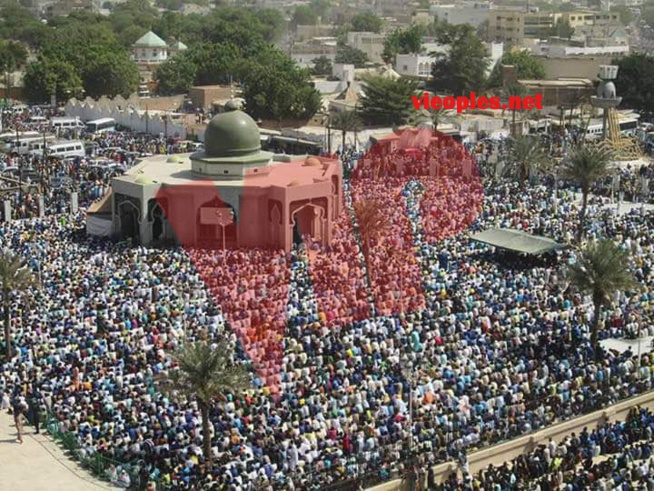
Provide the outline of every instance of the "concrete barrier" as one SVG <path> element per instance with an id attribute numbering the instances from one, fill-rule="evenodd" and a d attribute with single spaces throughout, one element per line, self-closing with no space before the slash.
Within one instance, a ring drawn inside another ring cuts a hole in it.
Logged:
<path id="1" fill-rule="evenodd" d="M 474 474 L 490 465 L 499 466 L 523 454 L 531 452 L 540 445 L 548 442 L 551 437 L 557 443 L 572 433 L 579 433 L 586 427 L 592 429 L 607 422 L 625 421 L 630 410 L 637 405 L 654 410 L 654 391 L 629 399 L 601 410 L 560 423 L 548 427 L 531 434 L 468 454 L 469 470 Z M 456 472 L 458 467 L 455 462 L 449 462 L 433 467 L 436 483 L 444 483 L 452 472 Z M 368 489 L 372 491 L 405 491 L 409 489 L 408 483 L 400 478 L 378 485 Z"/>

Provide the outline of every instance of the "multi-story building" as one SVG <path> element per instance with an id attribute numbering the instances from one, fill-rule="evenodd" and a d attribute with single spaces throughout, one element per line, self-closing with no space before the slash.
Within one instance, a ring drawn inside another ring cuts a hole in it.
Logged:
<path id="1" fill-rule="evenodd" d="M 492 3 L 488 2 L 463 2 L 454 4 L 433 5 L 429 8 L 432 15 L 441 21 L 445 21 L 452 25 L 469 24 L 476 27 L 488 20 L 492 7 Z"/>
<path id="2" fill-rule="evenodd" d="M 488 36 L 491 41 L 502 42 L 514 45 L 521 45 L 525 36 L 524 32 L 525 26 L 525 13 L 515 10 L 491 10 L 489 14 Z"/>

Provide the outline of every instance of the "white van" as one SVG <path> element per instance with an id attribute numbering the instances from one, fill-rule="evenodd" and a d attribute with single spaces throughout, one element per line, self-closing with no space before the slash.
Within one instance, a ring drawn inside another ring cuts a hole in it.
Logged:
<path id="1" fill-rule="evenodd" d="M 47 156 L 57 157 L 62 159 L 76 157 L 85 157 L 86 153 L 84 143 L 80 141 L 59 141 L 59 142 L 48 144 L 47 151 Z"/>
<path id="2" fill-rule="evenodd" d="M 46 141 L 55 141 L 55 136 L 51 135 L 43 136 L 15 139 L 8 144 L 8 153 L 11 154 L 25 155 L 29 153 L 31 149 L 31 145 L 37 143 L 41 143 L 45 140 Z"/>
<path id="3" fill-rule="evenodd" d="M 14 131 L 5 132 L 0 135 L 0 141 L 8 144 L 13 141 L 17 139 L 17 133 Z M 33 138 L 41 136 L 43 134 L 36 131 L 27 131 L 18 133 L 18 138 Z"/>
<path id="4" fill-rule="evenodd" d="M 38 126 L 47 123 L 47 118 L 43 116 L 31 116 L 28 121 L 28 124 L 32 126 Z"/>
<path id="5" fill-rule="evenodd" d="M 82 121 L 77 117 L 53 117 L 51 121 L 51 125 L 53 129 L 81 129 L 85 127 Z"/>

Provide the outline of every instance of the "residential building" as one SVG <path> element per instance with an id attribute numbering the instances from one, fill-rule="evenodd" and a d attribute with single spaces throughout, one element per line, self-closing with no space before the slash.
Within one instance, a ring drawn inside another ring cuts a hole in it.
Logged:
<path id="1" fill-rule="evenodd" d="M 381 34 L 370 32 L 349 32 L 347 36 L 347 44 L 351 47 L 363 51 L 371 62 L 378 63 L 382 63 L 382 55 L 384 48 L 384 44 L 385 36 Z"/>
<path id="2" fill-rule="evenodd" d="M 574 12 L 562 12 L 560 15 L 563 21 L 567 21 L 573 29 L 574 28 L 585 26 L 598 26 L 610 24 L 619 24 L 620 20 L 619 13 L 615 12 L 604 12 L 582 11 L 578 11 Z"/>
<path id="3" fill-rule="evenodd" d="M 525 13 L 514 10 L 491 10 L 489 14 L 488 36 L 490 40 L 494 41 L 507 43 L 513 45 L 517 45 L 521 44 L 524 38 L 525 20 Z"/>
<path id="4" fill-rule="evenodd" d="M 436 57 L 430 55 L 408 54 L 399 54 L 396 56 L 395 69 L 399 75 L 423 78 L 430 78 L 432 67 Z"/>
<path id="5" fill-rule="evenodd" d="M 427 25 L 431 24 L 434 20 L 434 14 L 431 13 L 429 9 L 417 9 L 413 14 L 411 18 L 411 24 L 420 25 Z"/>
<path id="6" fill-rule="evenodd" d="M 488 20 L 492 7 L 492 3 L 488 2 L 461 2 L 461 3 L 442 5 L 432 5 L 429 10 L 435 17 L 441 21 L 445 21 L 452 25 L 469 24 L 476 27 Z"/>
<path id="7" fill-rule="evenodd" d="M 316 25 L 297 25 L 294 40 L 299 42 L 309 40 L 318 37 L 325 37 L 330 36 L 336 27 L 337 26 L 325 24 L 318 24 Z"/>

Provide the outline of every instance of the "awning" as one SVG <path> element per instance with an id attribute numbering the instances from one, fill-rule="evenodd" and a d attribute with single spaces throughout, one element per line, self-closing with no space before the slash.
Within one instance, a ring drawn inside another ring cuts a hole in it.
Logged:
<path id="1" fill-rule="evenodd" d="M 518 230 L 493 228 L 479 233 L 472 236 L 471 240 L 498 248 L 531 255 L 537 255 L 559 249 L 565 248 L 566 246 L 548 238 L 534 235 Z"/>

